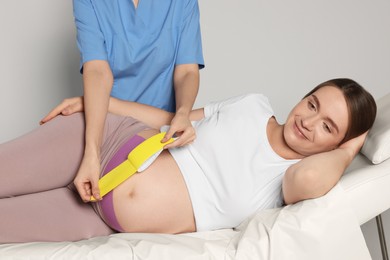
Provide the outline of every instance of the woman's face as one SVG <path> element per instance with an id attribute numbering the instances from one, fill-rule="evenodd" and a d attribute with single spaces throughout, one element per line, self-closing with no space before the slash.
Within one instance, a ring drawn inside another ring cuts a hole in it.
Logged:
<path id="1" fill-rule="evenodd" d="M 318 153 L 331 150 L 337 147 L 343 139 L 346 133 L 348 125 L 348 108 L 343 93 L 338 88 L 330 86 L 326 86 L 319 89 L 315 92 L 298 103 L 289 114 L 284 129 L 284 136 L 286 144 L 294 151 L 304 156 L 307 156 Z"/>

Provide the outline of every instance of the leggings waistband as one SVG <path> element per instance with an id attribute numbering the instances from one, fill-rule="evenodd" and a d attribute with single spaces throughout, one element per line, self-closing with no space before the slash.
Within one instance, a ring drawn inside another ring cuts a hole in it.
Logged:
<path id="1" fill-rule="evenodd" d="M 102 200 L 97 202 L 93 204 L 98 213 L 106 223 L 108 225 L 115 230 L 122 232 L 123 230 L 118 221 L 115 214 L 113 202 L 113 190 L 104 196 Z M 126 142 L 125 142 L 109 161 L 106 166 L 100 177 L 102 177 L 124 161 L 126 160 L 129 153 L 131 151 L 142 142 L 146 139 L 138 135 L 134 135 Z"/>

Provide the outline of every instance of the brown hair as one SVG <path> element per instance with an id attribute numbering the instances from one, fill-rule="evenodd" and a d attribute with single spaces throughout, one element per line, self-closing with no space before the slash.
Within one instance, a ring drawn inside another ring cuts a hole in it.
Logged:
<path id="1" fill-rule="evenodd" d="M 307 94 L 306 94 L 304 98 L 309 96 L 319 89 L 325 86 L 332 86 L 337 88 L 341 90 L 345 98 L 347 104 L 349 117 L 348 124 L 347 132 L 344 138 L 341 143 L 343 143 L 358 136 L 362 134 L 371 128 L 374 122 L 376 115 L 377 107 L 374 99 L 370 93 L 366 91 L 363 87 L 356 82 L 350 79 L 346 78 L 335 78 L 322 83 L 317 86 Z"/>

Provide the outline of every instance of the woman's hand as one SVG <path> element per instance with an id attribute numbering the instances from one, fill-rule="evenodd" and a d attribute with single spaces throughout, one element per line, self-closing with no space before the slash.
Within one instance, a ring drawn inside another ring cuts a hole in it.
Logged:
<path id="1" fill-rule="evenodd" d="M 74 97 L 66 99 L 65 99 L 56 107 L 45 116 L 40 122 L 40 124 L 43 124 L 49 121 L 60 114 L 65 115 L 70 115 L 74 113 L 83 111 L 84 109 L 84 101 L 82 96 L 80 97 Z"/>
<path id="2" fill-rule="evenodd" d="M 194 141 L 196 137 L 196 133 L 187 114 L 176 113 L 174 117 L 171 122 L 171 125 L 168 131 L 165 136 L 162 140 L 162 142 L 165 142 L 175 135 L 175 136 L 180 137 L 172 143 L 167 145 L 164 147 L 165 149 L 174 147 L 178 147 L 186 145 Z"/>
<path id="3" fill-rule="evenodd" d="M 98 184 L 100 169 L 100 159 L 96 156 L 84 156 L 81 165 L 74 181 L 74 185 L 75 185 L 81 198 L 85 202 L 89 202 L 92 196 L 97 200 L 101 200 L 100 193 Z"/>

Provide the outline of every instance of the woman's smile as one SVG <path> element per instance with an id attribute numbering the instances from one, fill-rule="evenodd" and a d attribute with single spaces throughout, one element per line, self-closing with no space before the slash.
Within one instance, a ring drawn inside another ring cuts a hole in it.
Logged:
<path id="1" fill-rule="evenodd" d="M 299 122 L 296 121 L 298 121 L 297 119 L 293 125 L 293 130 L 295 131 L 293 131 L 298 138 L 306 140 L 309 140 L 309 138 L 304 134 L 304 130 L 299 127 Z"/>

